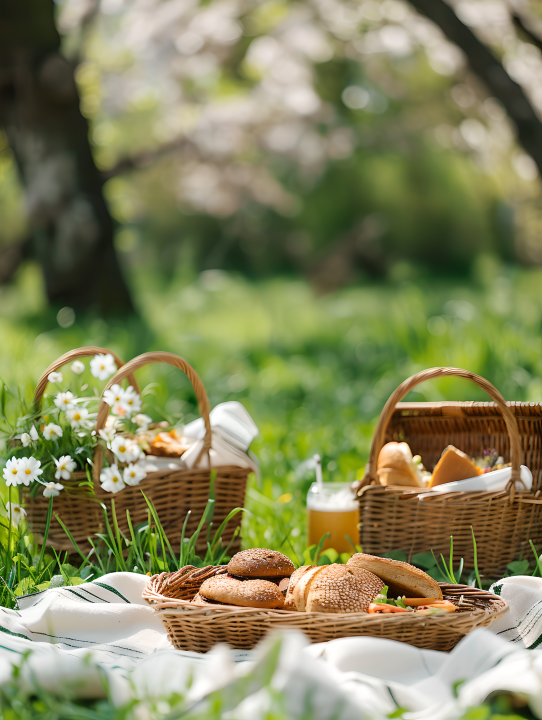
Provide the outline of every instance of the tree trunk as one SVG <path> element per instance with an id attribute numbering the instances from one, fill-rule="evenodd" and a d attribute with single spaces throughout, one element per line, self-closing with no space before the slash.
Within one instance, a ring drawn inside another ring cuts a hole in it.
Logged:
<path id="1" fill-rule="evenodd" d="M 463 24 L 450 6 L 442 0 L 409 0 L 416 10 L 430 19 L 440 28 L 450 41 L 454 43 L 465 53 L 470 68 L 486 86 L 492 95 L 502 103 L 509 117 L 515 125 L 519 142 L 536 163 L 542 176 L 542 123 L 521 87 L 508 74 L 501 63 L 467 26 Z"/>
<path id="2" fill-rule="evenodd" d="M 42 266 L 48 300 L 55 306 L 67 305 L 77 310 L 94 309 L 103 315 L 133 313 L 133 307 L 113 245 L 113 222 L 102 194 L 102 178 L 94 163 L 88 140 L 88 125 L 81 113 L 72 67 L 60 52 L 60 39 L 54 23 L 54 0 L 0 0 L 0 125 L 4 127 L 26 191 L 26 205 L 32 232 L 32 254 Z"/>

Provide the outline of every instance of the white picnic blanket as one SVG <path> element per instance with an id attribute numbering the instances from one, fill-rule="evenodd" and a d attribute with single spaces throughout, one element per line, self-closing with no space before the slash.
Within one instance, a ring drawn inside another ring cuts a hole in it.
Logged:
<path id="1" fill-rule="evenodd" d="M 205 656 L 172 650 L 158 617 L 140 596 L 148 578 L 133 573 L 116 573 L 82 585 L 52 589 L 20 600 L 20 610 L 0 610 L 0 683 L 13 679 L 13 665 L 21 666 L 16 682 L 27 688 L 41 685 L 51 691 L 58 689 L 83 697 L 105 697 L 106 689 L 119 707 L 134 697 L 150 702 L 175 692 L 184 696 L 185 707 L 203 711 L 211 693 L 222 689 L 223 711 L 231 711 L 236 720 L 260 720 L 275 706 L 279 696 L 286 718 L 310 717 L 316 720 L 359 720 L 363 718 L 382 720 L 400 707 L 407 708 L 409 720 L 458 720 L 469 706 L 481 703 L 494 689 L 525 693 L 535 716 L 542 718 L 542 653 L 526 649 L 536 647 L 542 635 L 542 579 L 529 577 L 510 578 L 498 582 L 492 588 L 510 604 L 510 611 L 488 630 L 477 630 L 465 638 L 450 654 L 418 649 L 404 644 L 377 638 L 349 638 L 311 646 L 299 632 L 286 633 L 283 637 L 268 638 L 254 651 L 233 652 L 220 645 Z"/>

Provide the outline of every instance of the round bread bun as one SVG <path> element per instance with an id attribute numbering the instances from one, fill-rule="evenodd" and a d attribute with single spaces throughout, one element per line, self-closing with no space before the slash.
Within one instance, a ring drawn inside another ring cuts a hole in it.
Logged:
<path id="1" fill-rule="evenodd" d="M 305 605 L 306 612 L 335 613 L 344 613 L 367 612 L 370 604 L 381 591 L 385 584 L 371 572 L 363 571 L 353 572 L 343 564 L 332 564 L 318 568 L 318 572 L 314 573 L 308 586 Z"/>
<path id="2" fill-rule="evenodd" d="M 435 598 L 442 599 L 442 592 L 438 583 L 425 572 L 405 562 L 374 556 L 362 553 L 356 553 L 348 561 L 346 566 L 354 571 L 360 569 L 367 570 L 382 579 L 389 589 L 387 597 L 394 598 L 404 596 L 414 598 Z"/>
<path id="3" fill-rule="evenodd" d="M 414 462 L 411 450 L 409 446 L 406 442 L 399 443 L 395 442 L 388 442 L 381 450 L 378 458 L 377 473 L 380 483 L 385 486 L 395 485 L 396 486 L 407 486 L 424 487 L 422 476 Z"/>
<path id="4" fill-rule="evenodd" d="M 301 566 L 297 569 L 294 572 L 291 576 L 286 596 L 284 608 L 288 610 L 296 611 L 297 607 L 295 603 L 294 596 L 295 587 L 303 575 L 309 570 L 315 566 L 310 565 L 308 566 Z"/>
<path id="5" fill-rule="evenodd" d="M 274 551 L 267 549 L 257 548 L 242 551 L 234 555 L 227 566 L 228 572 L 232 575 L 243 577 L 264 579 L 267 578 L 278 578 L 291 576 L 295 569 L 291 560 L 280 552 Z"/>
<path id="6" fill-rule="evenodd" d="M 205 599 L 229 605 L 259 608 L 284 608 L 284 597 L 276 585 L 269 581 L 257 579 L 243 581 L 223 575 L 205 579 L 198 593 Z"/>

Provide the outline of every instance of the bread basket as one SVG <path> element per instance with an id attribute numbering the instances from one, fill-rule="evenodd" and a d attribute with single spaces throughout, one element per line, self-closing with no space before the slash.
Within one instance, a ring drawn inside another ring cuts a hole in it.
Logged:
<path id="1" fill-rule="evenodd" d="M 190 602 L 204 579 L 212 574 L 225 571 L 224 567 L 209 567 L 199 571 L 201 582 L 194 581 L 194 571 L 183 569 L 175 573 L 164 573 L 152 577 L 143 593 L 143 597 L 157 612 L 168 633 L 168 637 L 176 649 L 207 653 L 216 643 L 226 643 L 234 648 L 252 649 L 269 631 L 294 629 L 302 631 L 314 643 L 352 636 L 373 636 L 400 641 L 421 648 L 448 652 L 467 634 L 476 628 L 488 626 L 508 609 L 506 602 L 498 596 L 464 585 L 440 584 L 444 597 L 453 601 L 463 598 L 465 610 L 434 616 L 424 616 L 408 613 L 387 615 L 358 613 L 341 613 L 336 614 L 295 612 L 283 610 L 266 610 L 229 606 L 201 607 Z"/>
<path id="2" fill-rule="evenodd" d="M 487 578 L 501 577 L 509 562 L 531 555 L 529 539 L 539 548 L 542 543 L 542 503 L 540 480 L 542 465 L 542 403 L 507 403 L 497 389 L 484 378 L 462 369 L 442 367 L 422 371 L 405 380 L 392 394 L 381 413 L 374 435 L 365 477 L 358 491 L 360 506 L 360 542 L 365 553 L 381 555 L 393 550 L 404 550 L 409 560 L 417 553 L 433 551 L 437 557 L 442 553 L 447 559 L 452 535 L 455 558 L 463 558 L 467 572 L 475 567 L 471 525 L 476 538 L 478 567 L 481 574 Z M 380 486 L 377 474 L 378 456 L 383 445 L 390 441 L 408 442 L 414 456 L 419 453 L 427 469 L 432 469 L 447 445 L 451 444 L 473 457 L 481 456 L 485 448 L 495 448 L 505 461 L 512 463 L 512 479 L 502 492 L 432 492 L 416 488 Z M 493 402 L 400 402 L 418 383 L 444 376 L 454 376 L 474 382 L 492 398 Z M 528 466 L 533 475 L 533 489 L 517 491 L 515 487 L 522 463 Z"/>
<path id="3" fill-rule="evenodd" d="M 208 456 L 211 446 L 210 405 L 206 391 L 199 376 L 186 360 L 174 354 L 165 352 L 150 352 L 139 356 L 125 364 L 115 355 L 119 370 L 109 381 L 104 391 L 126 379 L 138 390 L 133 373 L 148 364 L 166 363 L 184 372 L 193 386 L 201 416 L 206 424 L 202 452 L 194 467 L 190 469 L 167 469 L 151 472 L 136 486 L 128 486 L 113 495 L 100 487 L 100 475 L 104 459 L 104 451 L 101 444 L 96 447 L 92 475 L 94 495 L 78 484 L 87 477 L 82 473 L 74 473 L 69 481 L 63 481 L 67 489 L 54 499 L 54 514 L 59 516 L 82 549 L 90 551 L 91 547 L 86 538 L 103 531 L 103 511 L 99 503 L 105 504 L 111 520 L 111 499 L 115 500 L 115 508 L 120 530 L 130 536 L 125 510 L 129 510 L 132 526 L 147 522 L 148 508 L 141 491 L 152 501 L 171 545 L 178 548 L 185 516 L 192 511 L 185 530 L 187 538 L 194 533 L 205 510 L 210 493 L 210 469 L 201 461 Z M 246 484 L 250 468 L 230 465 L 212 468 L 217 471 L 214 487 L 215 495 L 214 526 L 218 527 L 235 507 L 244 507 Z M 28 515 L 27 519 L 33 532 L 43 535 L 49 501 L 40 494 L 33 498 L 25 492 L 24 500 Z M 101 352 L 110 352 L 99 348 L 83 348 L 62 356 L 45 371 L 36 388 L 35 402 L 39 402 L 47 385 L 48 375 L 74 359 Z M 73 551 L 73 546 L 59 524 L 53 519 L 47 543 L 60 550 Z M 240 512 L 227 524 L 222 537 L 225 545 L 232 541 L 231 552 L 239 551 L 240 537 L 233 536 L 241 521 Z M 96 433 L 104 427 L 110 408 L 102 396 L 95 428 Z M 205 553 L 207 547 L 205 525 L 196 546 L 196 552 Z"/>

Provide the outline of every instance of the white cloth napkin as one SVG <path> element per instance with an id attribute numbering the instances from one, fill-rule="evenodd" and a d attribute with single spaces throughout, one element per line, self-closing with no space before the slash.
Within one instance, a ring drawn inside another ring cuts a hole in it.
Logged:
<path id="1" fill-rule="evenodd" d="M 247 411 L 238 401 L 230 401 L 216 406 L 209 414 L 212 432 L 212 441 L 210 453 L 211 467 L 230 465 L 250 468 L 259 477 L 259 463 L 257 458 L 249 449 L 250 445 L 260 432 Z M 205 433 L 204 419 L 200 418 L 184 426 L 183 436 L 190 438 L 194 441 L 187 451 L 178 459 L 151 456 L 147 456 L 139 461 L 139 465 L 147 472 L 170 469 L 190 469 L 194 467 L 203 445 L 203 440 Z M 202 455 L 197 467 L 208 468 L 207 455 Z"/>
<path id="2" fill-rule="evenodd" d="M 431 492 L 441 493 L 471 491 L 479 491 L 483 490 L 497 492 L 505 489 L 511 477 L 511 466 L 497 470 L 472 478 L 459 481 L 442 484 L 431 488 Z M 533 478 L 531 472 L 526 466 L 520 465 L 520 477 L 523 482 L 516 482 L 515 485 L 517 491 L 527 490 L 531 490 Z M 420 498 L 425 497 L 421 494 Z"/>
<path id="3" fill-rule="evenodd" d="M 241 403 L 235 401 L 225 402 L 212 409 L 209 416 L 212 432 L 212 443 L 210 453 L 211 467 L 217 467 L 223 465 L 235 465 L 243 467 L 249 467 L 258 475 L 259 469 L 257 458 L 252 454 L 248 456 L 249 446 L 260 432 L 248 412 Z M 180 461 L 182 467 L 192 468 L 196 462 L 201 450 L 205 433 L 204 419 L 200 418 L 185 426 L 183 433 L 186 437 L 195 438 L 196 442 L 184 453 Z M 208 468 L 207 456 L 203 455 L 197 467 Z"/>

